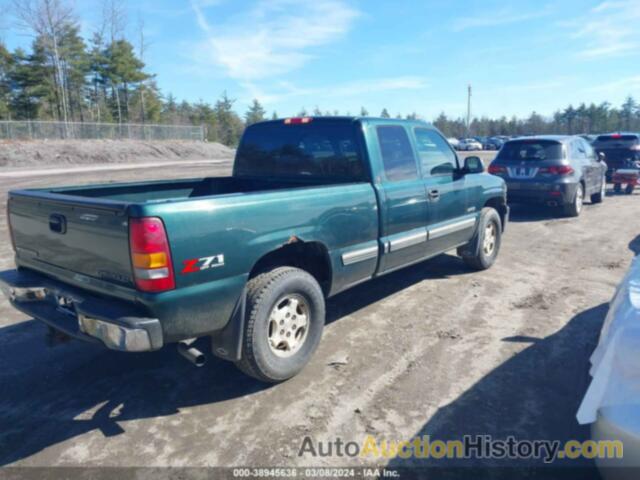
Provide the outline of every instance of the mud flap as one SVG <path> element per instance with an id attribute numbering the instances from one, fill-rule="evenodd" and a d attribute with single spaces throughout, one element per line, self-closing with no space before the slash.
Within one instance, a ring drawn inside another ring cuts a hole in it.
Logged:
<path id="1" fill-rule="evenodd" d="M 218 331 L 211 335 L 211 346 L 212 354 L 225 360 L 232 361 L 236 361 L 240 360 L 242 352 L 242 344 L 244 329 L 246 301 L 246 289 L 243 289 L 242 293 L 235 306 L 232 314 L 227 324 L 222 330 Z"/>

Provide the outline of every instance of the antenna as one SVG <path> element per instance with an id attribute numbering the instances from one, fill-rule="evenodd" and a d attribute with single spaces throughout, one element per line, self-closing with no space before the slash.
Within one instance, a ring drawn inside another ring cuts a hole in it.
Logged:
<path id="1" fill-rule="evenodd" d="M 471 130 L 470 132 L 471 120 L 471 105 L 472 87 L 470 83 L 468 86 L 467 108 L 467 117 L 466 122 L 467 132 L 467 136 L 470 136 Z"/>

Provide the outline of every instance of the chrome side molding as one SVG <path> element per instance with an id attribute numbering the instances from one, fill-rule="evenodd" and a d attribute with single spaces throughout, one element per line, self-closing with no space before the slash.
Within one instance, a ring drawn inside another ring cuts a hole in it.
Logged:
<path id="1" fill-rule="evenodd" d="M 390 241 L 390 251 L 393 252 L 401 249 L 410 247 L 427 241 L 427 233 L 426 228 L 425 230 L 410 234 Z"/>
<path id="2" fill-rule="evenodd" d="M 342 253 L 342 262 L 344 266 L 346 266 L 363 261 L 375 258 L 377 258 L 379 249 L 377 245 L 373 246 L 351 251 L 346 253 Z"/>
<path id="3" fill-rule="evenodd" d="M 474 216 L 446 225 L 429 230 L 428 234 L 429 240 L 434 239 L 440 238 L 449 234 L 454 233 L 458 231 L 473 227 L 476 222 L 475 214 Z"/>

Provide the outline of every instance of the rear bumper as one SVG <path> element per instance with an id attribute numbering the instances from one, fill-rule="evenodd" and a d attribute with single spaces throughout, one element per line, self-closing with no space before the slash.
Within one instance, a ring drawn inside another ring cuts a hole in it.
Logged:
<path id="1" fill-rule="evenodd" d="M 611 182 L 616 183 L 637 184 L 639 180 L 640 176 L 640 170 L 630 169 L 622 169 L 614 172 L 611 177 Z"/>
<path id="2" fill-rule="evenodd" d="M 574 200 L 577 187 L 577 183 L 537 183 L 515 182 L 507 182 L 507 197 L 509 203 L 533 203 L 551 205 L 562 205 L 570 203 Z"/>
<path id="3" fill-rule="evenodd" d="M 70 286 L 29 270 L 20 269 L 0 272 L 0 289 L 7 297 L 14 308 L 34 318 L 67 335 L 85 341 L 103 344 L 110 349 L 134 352 L 156 350 L 163 346 L 163 335 L 160 321 L 156 318 L 148 318 L 136 305 L 110 298 L 107 299 Z"/>

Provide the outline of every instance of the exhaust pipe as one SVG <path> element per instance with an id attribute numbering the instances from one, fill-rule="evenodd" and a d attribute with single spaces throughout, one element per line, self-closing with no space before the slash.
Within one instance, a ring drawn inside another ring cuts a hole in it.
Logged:
<path id="1" fill-rule="evenodd" d="M 205 365 L 206 361 L 206 357 L 204 353 L 192 346 L 198 338 L 192 338 L 178 342 L 177 349 L 180 354 L 194 365 L 197 367 L 201 367 Z"/>

